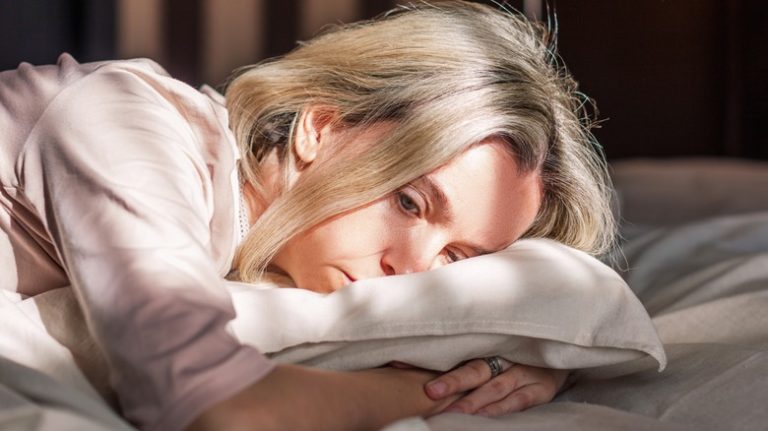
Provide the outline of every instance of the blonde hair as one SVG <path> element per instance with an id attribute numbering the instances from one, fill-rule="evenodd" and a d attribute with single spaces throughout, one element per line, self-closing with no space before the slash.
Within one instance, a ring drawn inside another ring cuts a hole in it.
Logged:
<path id="1" fill-rule="evenodd" d="M 603 254 L 612 243 L 616 225 L 610 207 L 611 188 L 604 161 L 582 117 L 582 104 L 572 80 L 548 45 L 549 32 L 519 15 L 468 2 L 444 1 L 402 7 L 377 19 L 332 28 L 282 57 L 244 69 L 229 85 L 226 95 L 232 128 L 243 156 L 240 168 L 245 178 L 259 190 L 264 160 L 273 151 L 285 162 L 291 159 L 295 121 L 308 106 L 333 106 L 340 123 L 365 126 L 383 121 L 395 121 L 394 131 L 372 148 L 354 157 L 338 157 L 326 168 L 309 173 L 280 195 L 260 216 L 239 249 L 234 263 L 242 280 L 253 281 L 259 278 L 272 258 L 291 237 L 335 215 L 367 204 L 438 168 L 474 144 L 492 136 L 504 138 L 523 172 L 540 171 L 544 199 L 536 220 L 524 236 L 550 238 L 593 254 Z"/>

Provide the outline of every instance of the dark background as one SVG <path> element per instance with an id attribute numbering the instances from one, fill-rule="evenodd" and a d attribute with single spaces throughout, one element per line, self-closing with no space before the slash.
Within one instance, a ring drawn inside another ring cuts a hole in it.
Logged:
<path id="1" fill-rule="evenodd" d="M 579 82 L 582 90 L 596 101 L 602 123 L 595 133 L 610 159 L 645 157 L 719 156 L 758 159 L 768 159 L 768 48 L 768 3 L 758 0 L 655 0 L 629 1 L 603 0 L 550 0 L 549 15 L 555 14 L 558 22 L 560 54 Z M 15 68 L 21 60 L 36 64 L 53 63 L 60 52 L 70 52 L 80 61 L 120 58 L 117 46 L 118 0 L 0 0 L 0 70 Z M 165 56 L 159 60 L 173 75 L 194 85 L 203 83 L 204 0 L 156 0 L 161 4 L 162 40 Z M 251 62 L 286 52 L 301 38 L 299 20 L 301 0 L 263 0 L 261 14 L 264 46 Z M 356 12 L 359 18 L 371 17 L 394 6 L 395 0 L 358 0 Z M 520 0 L 507 2 L 521 11 L 524 3 Z M 216 6 L 227 7 L 227 1 L 219 1 Z"/>

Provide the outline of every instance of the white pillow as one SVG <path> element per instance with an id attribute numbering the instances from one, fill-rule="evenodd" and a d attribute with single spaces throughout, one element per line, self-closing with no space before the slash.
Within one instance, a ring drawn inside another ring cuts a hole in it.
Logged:
<path id="1" fill-rule="evenodd" d="M 664 350 L 646 311 L 620 276 L 607 266 L 586 254 L 553 241 L 536 239 L 519 241 L 504 251 L 459 262 L 430 272 L 363 280 L 331 294 L 321 294 L 299 289 L 256 286 L 232 282 L 228 283 L 238 315 L 231 328 L 239 339 L 258 348 L 278 362 L 298 363 L 333 369 L 358 369 L 378 366 L 396 360 L 431 369 L 446 370 L 467 359 L 499 355 L 513 362 L 552 368 L 576 369 L 612 364 L 647 356 L 652 356 L 663 370 L 666 361 Z"/>

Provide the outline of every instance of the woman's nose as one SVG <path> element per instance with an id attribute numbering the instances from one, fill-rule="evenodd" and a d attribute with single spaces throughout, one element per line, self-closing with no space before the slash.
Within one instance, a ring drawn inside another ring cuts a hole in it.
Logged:
<path id="1" fill-rule="evenodd" d="M 385 275 L 399 275 L 427 271 L 434 267 L 442 247 L 439 245 L 437 240 L 431 241 L 417 241 L 400 243 L 388 248 L 383 254 L 381 258 L 381 267 Z"/>

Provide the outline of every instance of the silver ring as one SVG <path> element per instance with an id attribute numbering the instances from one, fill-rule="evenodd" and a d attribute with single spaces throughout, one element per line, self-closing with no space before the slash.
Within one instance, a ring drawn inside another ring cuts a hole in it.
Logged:
<path id="1" fill-rule="evenodd" d="M 488 365 L 490 369 L 491 373 L 491 379 L 501 374 L 503 370 L 501 359 L 497 356 L 490 357 L 482 358 Z"/>

